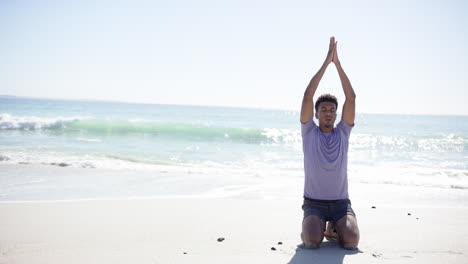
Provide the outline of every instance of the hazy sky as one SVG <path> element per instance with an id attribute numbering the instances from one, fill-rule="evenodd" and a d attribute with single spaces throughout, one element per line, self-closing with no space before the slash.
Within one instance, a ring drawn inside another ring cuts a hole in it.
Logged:
<path id="1" fill-rule="evenodd" d="M 357 95 L 357 112 L 369 113 L 468 114 L 468 34 L 467 1 L 256 1 L 115 1 L 16 1 L 0 0 L 0 94 L 54 98 L 97 99 L 152 103 L 211 105 L 278 108 L 299 110 L 304 90 L 325 59 L 330 35 L 334 35 L 338 43 L 338 55 Z M 342 103 L 344 98 L 337 71 L 331 63 L 316 94 L 334 93 Z"/>

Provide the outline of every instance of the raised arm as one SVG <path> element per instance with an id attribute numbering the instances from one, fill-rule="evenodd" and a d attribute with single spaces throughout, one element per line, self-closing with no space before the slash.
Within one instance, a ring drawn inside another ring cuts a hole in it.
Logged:
<path id="1" fill-rule="evenodd" d="M 332 62 L 335 46 L 335 42 L 334 37 L 331 37 L 329 47 L 328 53 L 325 61 L 319 71 L 314 75 L 306 89 L 303 98 L 301 111 L 301 115 L 300 119 L 302 123 L 306 123 L 308 121 L 313 117 L 314 113 L 314 106 L 313 97 L 323 76 L 328 65 Z"/>
<path id="2" fill-rule="evenodd" d="M 354 125 L 355 115 L 355 100 L 356 96 L 354 91 L 349 80 L 342 67 L 337 55 L 337 43 L 335 43 L 334 55 L 332 60 L 335 65 L 339 75 L 344 93 L 345 93 L 345 101 L 343 106 L 342 115 L 342 119 L 350 125 Z"/>

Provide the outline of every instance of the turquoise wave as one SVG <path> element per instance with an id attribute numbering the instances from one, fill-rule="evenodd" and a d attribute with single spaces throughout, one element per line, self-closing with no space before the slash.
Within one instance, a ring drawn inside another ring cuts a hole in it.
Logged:
<path id="1" fill-rule="evenodd" d="M 137 120 L 102 119 L 83 117 L 62 117 L 48 118 L 29 116 L 15 116 L 5 113 L 0 115 L 0 131 L 23 131 L 43 133 L 44 132 L 59 135 L 102 136 L 150 136 L 168 138 L 174 140 L 182 139 L 210 141 L 219 140 L 258 144 L 271 142 L 278 143 L 296 143 L 300 141 L 300 136 L 298 130 L 270 128 L 234 127 L 214 126 L 201 124 L 161 122 Z"/>
<path id="2" fill-rule="evenodd" d="M 56 126 L 48 128 L 56 133 L 73 134 L 77 133 L 81 134 L 103 136 L 115 136 L 140 135 L 178 139 L 200 140 L 207 141 L 217 140 L 238 141 L 246 143 L 252 143 L 271 142 L 275 140 L 265 133 L 264 129 L 252 128 L 217 127 L 200 125 L 193 124 L 161 123 L 138 121 L 136 122 L 120 120 L 109 120 L 87 119 L 74 121 L 60 126 Z"/>

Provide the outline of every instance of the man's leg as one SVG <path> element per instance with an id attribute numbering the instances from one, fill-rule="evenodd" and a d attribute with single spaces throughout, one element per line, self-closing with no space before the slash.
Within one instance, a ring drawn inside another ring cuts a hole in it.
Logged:
<path id="1" fill-rule="evenodd" d="M 344 248 L 353 250 L 357 249 L 358 243 L 359 243 L 360 235 L 356 217 L 352 215 L 346 215 L 341 218 L 335 223 L 335 227 L 337 231 L 340 242 Z"/>
<path id="2" fill-rule="evenodd" d="M 318 216 L 314 215 L 310 215 L 303 219 L 301 237 L 303 242 L 306 247 L 311 248 L 318 248 L 324 237 L 325 224 Z"/>

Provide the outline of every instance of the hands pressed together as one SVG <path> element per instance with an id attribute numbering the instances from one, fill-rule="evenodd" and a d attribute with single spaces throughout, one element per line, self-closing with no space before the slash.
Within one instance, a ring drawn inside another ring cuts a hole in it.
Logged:
<path id="1" fill-rule="evenodd" d="M 338 58 L 337 51 L 337 41 L 335 41 L 335 37 L 333 35 L 330 39 L 329 49 L 327 55 L 325 62 L 326 65 L 330 64 L 332 62 L 338 65 L 340 62 Z"/>

